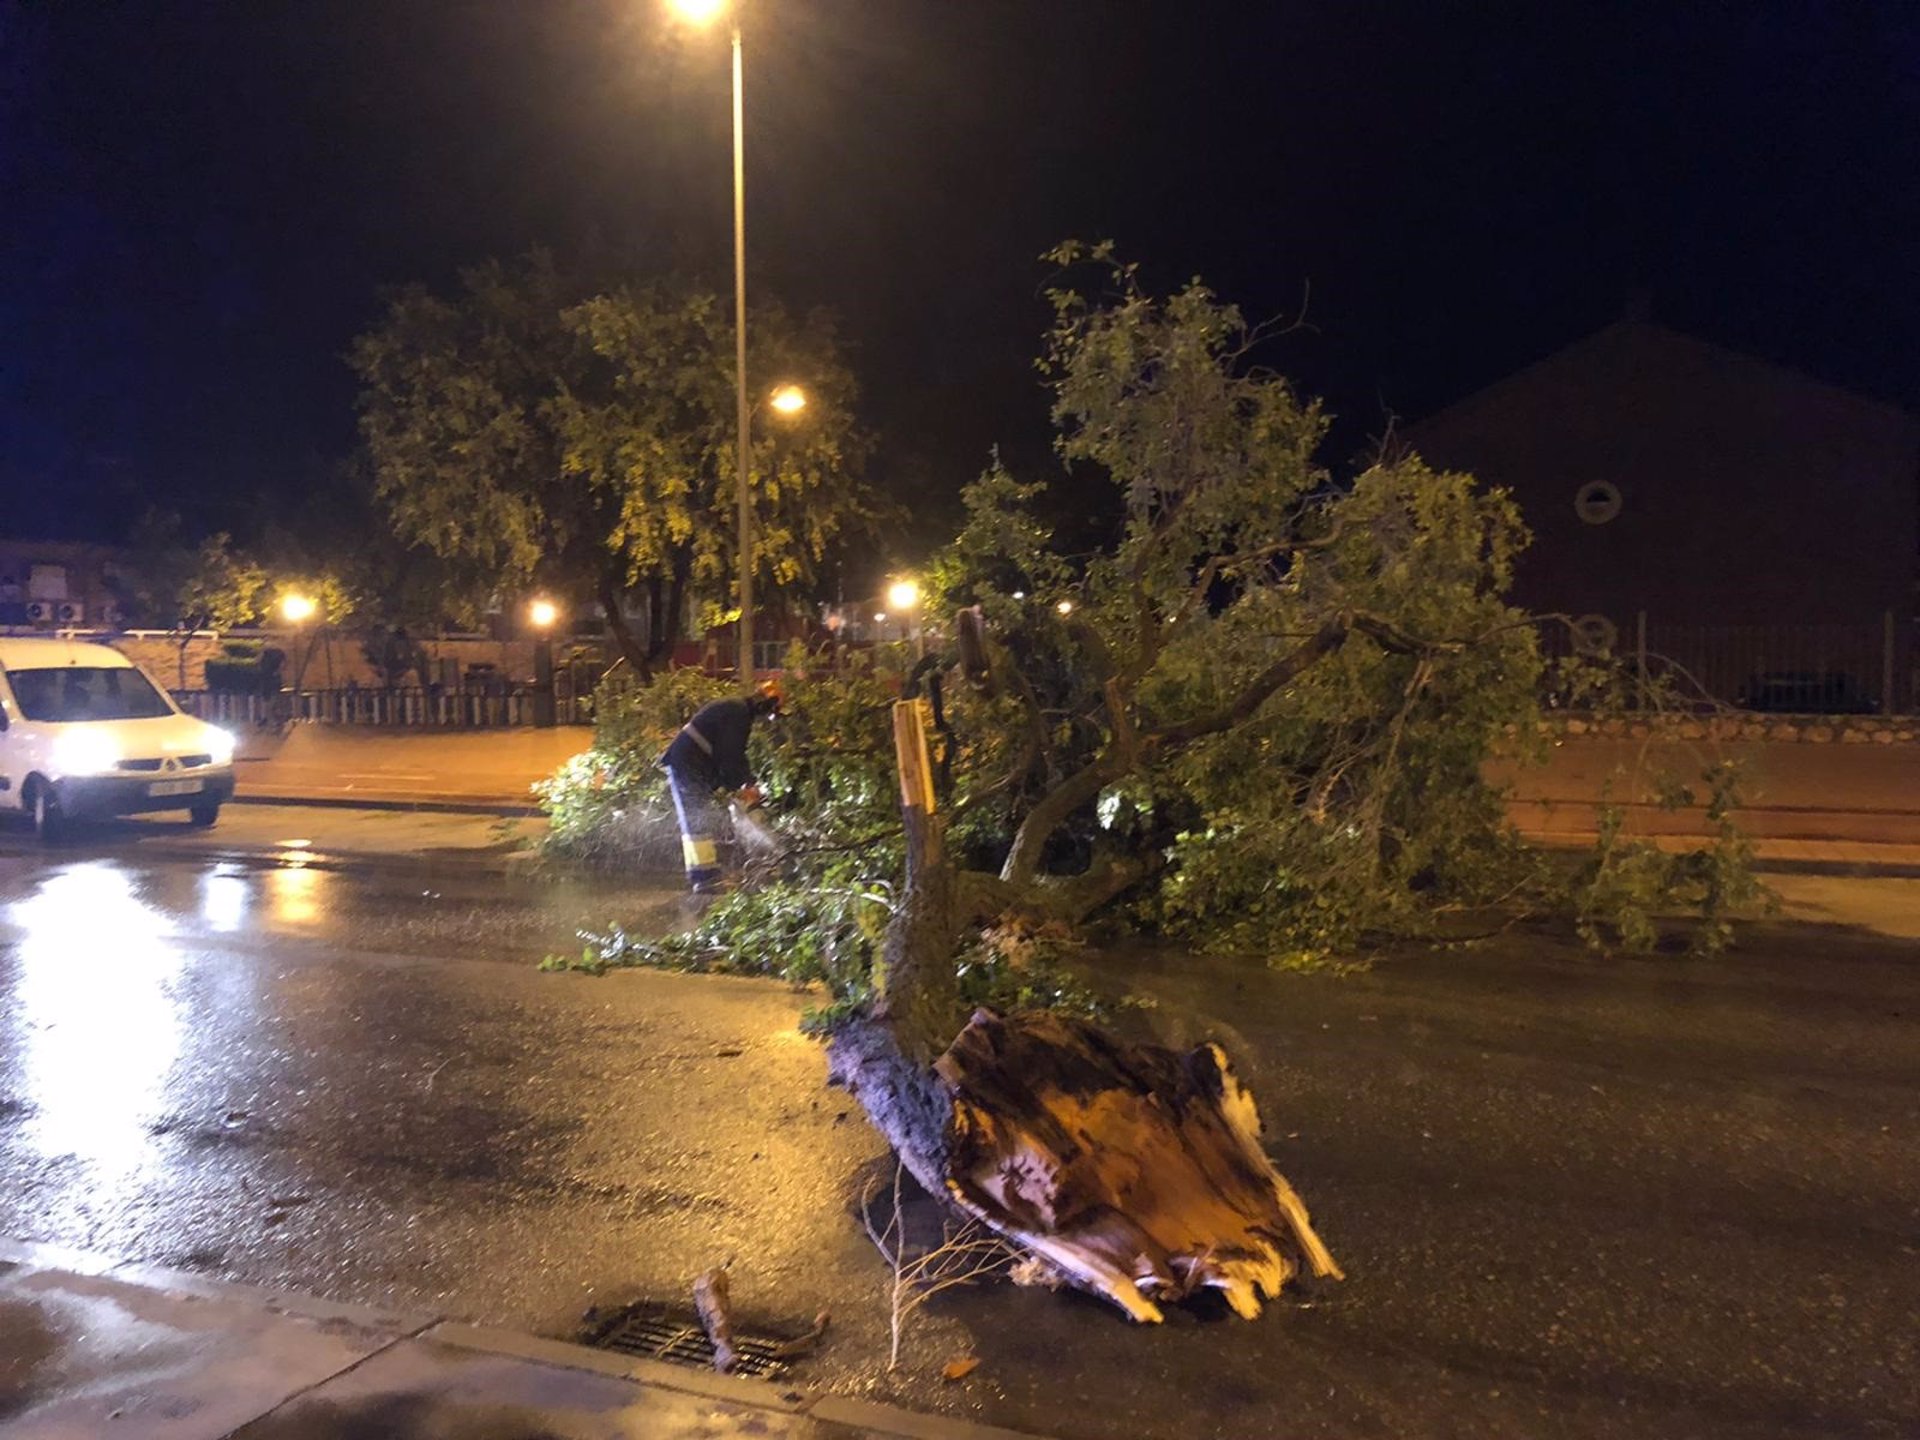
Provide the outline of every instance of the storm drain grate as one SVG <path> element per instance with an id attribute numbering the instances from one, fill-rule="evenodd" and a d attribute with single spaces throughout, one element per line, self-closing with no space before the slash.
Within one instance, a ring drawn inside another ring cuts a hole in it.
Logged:
<path id="1" fill-rule="evenodd" d="M 714 1349 L 697 1318 L 686 1312 L 673 1312 L 657 1306 L 636 1306 L 618 1313 L 589 1337 L 587 1343 L 596 1348 L 705 1369 L 713 1367 Z M 789 1366 L 781 1351 L 787 1343 L 777 1338 L 734 1332 L 737 1357 L 730 1374 L 768 1379 L 783 1374 Z"/>

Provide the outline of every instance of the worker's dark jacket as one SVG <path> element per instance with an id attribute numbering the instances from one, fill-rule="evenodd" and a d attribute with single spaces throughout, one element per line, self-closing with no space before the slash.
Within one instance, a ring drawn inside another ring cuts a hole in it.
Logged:
<path id="1" fill-rule="evenodd" d="M 711 789 L 737 789 L 753 782 L 747 759 L 747 742 L 754 716 L 747 700 L 729 699 L 712 702 L 700 708 L 662 754 L 661 763 L 678 774 L 701 782 Z"/>

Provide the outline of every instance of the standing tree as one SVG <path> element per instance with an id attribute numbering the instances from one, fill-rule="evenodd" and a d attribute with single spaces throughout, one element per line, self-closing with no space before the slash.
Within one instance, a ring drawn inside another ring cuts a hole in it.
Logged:
<path id="1" fill-rule="evenodd" d="M 737 488 L 732 330 L 713 295 L 663 281 L 594 290 L 537 252 L 511 267 L 493 261 L 465 271 L 453 300 L 413 286 L 394 297 L 381 324 L 355 341 L 350 359 L 362 383 L 361 422 L 380 494 L 403 541 L 423 545 L 457 569 L 466 587 L 506 591 L 540 586 L 598 601 L 627 660 L 648 675 L 680 631 L 694 597 L 723 606 L 735 568 Z M 873 505 L 857 477 L 867 446 L 851 415 L 855 387 L 823 318 L 800 322 L 769 306 L 750 318 L 749 375 L 757 394 L 789 380 L 804 387 L 810 402 L 796 422 L 777 426 L 758 414 L 752 448 L 757 577 L 787 584 L 807 580 L 834 540 L 871 517 Z M 627 625 L 628 599 L 637 592 L 648 618 L 644 638 Z"/>
<path id="2" fill-rule="evenodd" d="M 178 538 L 179 519 L 176 515 L 155 513 L 142 520 L 134 539 L 135 564 L 131 568 L 133 591 L 126 597 L 132 610 L 147 623 L 168 629 L 176 645 L 179 689 L 187 686 L 187 653 L 196 634 L 205 630 L 224 631 L 254 623 L 260 616 L 269 582 L 264 568 L 235 546 L 225 531 L 205 538 L 196 548 L 182 544 Z"/>
<path id="3" fill-rule="evenodd" d="M 430 635 L 452 628 L 476 628 L 495 587 L 419 543 L 410 543 L 394 533 L 387 507 L 378 499 L 369 460 L 363 449 L 337 463 L 311 466 L 295 489 L 261 496 L 258 548 L 278 577 L 313 577 L 287 583 L 322 602 L 330 624 L 348 625 L 383 655 L 392 649 L 396 665 L 376 667 L 391 673 L 400 663 L 391 641 L 396 631 Z"/>

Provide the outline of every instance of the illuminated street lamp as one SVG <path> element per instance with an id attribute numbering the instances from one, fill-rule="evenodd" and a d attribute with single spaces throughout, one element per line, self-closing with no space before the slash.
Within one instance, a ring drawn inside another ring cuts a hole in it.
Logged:
<path id="1" fill-rule="evenodd" d="M 1069 599 L 1063 599 L 1057 603 L 1056 608 L 1057 612 L 1062 616 L 1066 616 L 1071 614 L 1074 608 L 1073 602 Z"/>
<path id="2" fill-rule="evenodd" d="M 804 390 L 797 385 L 787 384 L 779 387 L 771 394 L 768 404 L 781 415 L 790 417 L 796 415 L 805 409 L 808 403 L 808 398 Z"/>
<path id="3" fill-rule="evenodd" d="M 544 728 L 553 726 L 556 716 L 556 698 L 551 631 L 561 615 L 559 608 L 551 599 L 540 597 L 528 603 L 527 618 L 538 633 L 534 651 L 534 680 L 533 697 L 535 726 Z"/>
<path id="4" fill-rule="evenodd" d="M 737 13 L 731 26 L 733 154 L 734 252 L 736 315 L 737 460 L 739 579 L 739 678 L 750 684 L 754 677 L 752 575 L 753 538 L 750 487 L 750 407 L 747 385 L 744 134 L 742 35 Z M 681 16 L 696 26 L 716 21 L 728 0 L 670 0 Z"/>
<path id="5" fill-rule="evenodd" d="M 300 645 L 302 627 L 317 614 L 319 606 L 314 599 L 298 592 L 288 592 L 281 597 L 278 606 L 281 615 L 295 629 L 295 645 L 299 656 L 293 678 L 292 689 L 296 698 L 300 693 L 306 668 L 311 658 L 312 638 L 307 636 L 305 646 Z"/>
<path id="6" fill-rule="evenodd" d="M 921 592 L 917 582 L 910 578 L 902 578 L 891 582 L 887 592 L 887 602 L 889 611 L 901 617 L 903 626 L 912 625 L 912 631 L 917 639 L 919 654 L 925 655 L 925 632 L 918 622 L 918 613 L 921 597 Z"/>

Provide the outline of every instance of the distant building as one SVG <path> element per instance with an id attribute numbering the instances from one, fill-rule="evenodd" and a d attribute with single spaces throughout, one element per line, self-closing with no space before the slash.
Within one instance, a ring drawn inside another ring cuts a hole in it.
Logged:
<path id="1" fill-rule="evenodd" d="M 47 628 L 113 629 L 123 624 L 123 553 L 114 547 L 83 543 L 0 539 L 0 626 Z"/>
<path id="2" fill-rule="evenodd" d="M 1632 653 L 1643 625 L 1655 632 L 1650 648 L 1678 656 L 1721 698 L 1768 708 L 1858 708 L 1913 704 L 1914 619 L 1920 604 L 1920 421 L 1901 410 L 1639 319 L 1612 325 L 1410 427 L 1408 442 L 1433 464 L 1465 470 L 1512 491 L 1535 540 L 1517 567 L 1514 599 L 1529 609 L 1583 617 L 1591 634 L 1612 636 L 1617 653 Z M 1760 691 L 1795 687 L 1828 693 L 1825 704 L 1767 705 Z"/>

